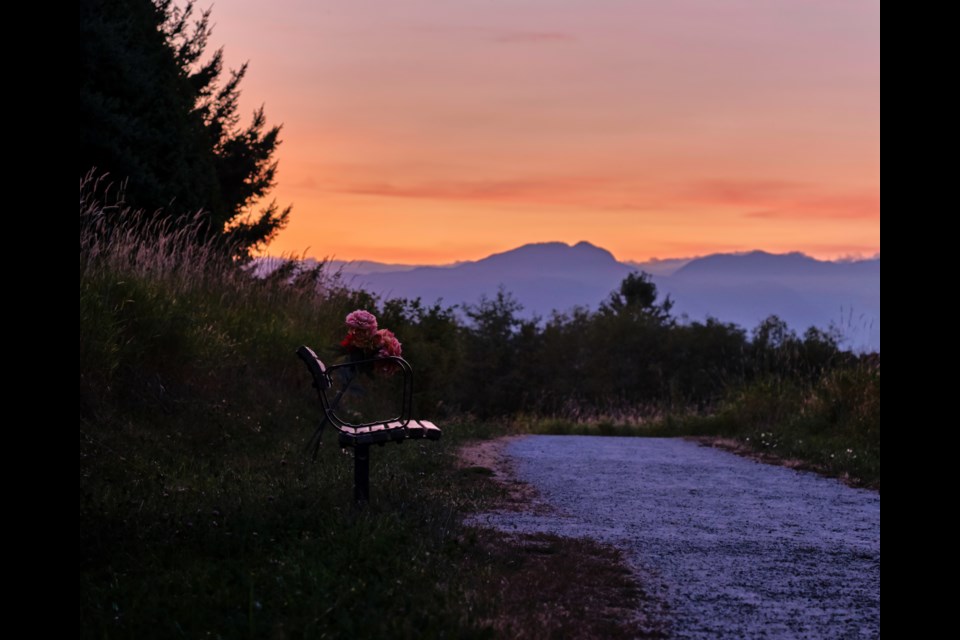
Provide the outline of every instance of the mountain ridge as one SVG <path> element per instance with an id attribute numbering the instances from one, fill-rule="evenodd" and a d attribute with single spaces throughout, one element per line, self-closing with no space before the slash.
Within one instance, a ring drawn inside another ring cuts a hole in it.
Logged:
<path id="1" fill-rule="evenodd" d="M 841 328 L 852 347 L 869 350 L 880 348 L 880 257 L 839 262 L 820 260 L 798 252 L 776 254 L 758 250 L 739 253 L 721 253 L 687 259 L 652 261 L 649 272 L 662 298 L 669 295 L 674 302 L 673 314 L 696 322 L 712 317 L 751 329 L 769 315 L 778 315 L 799 332 L 813 325 L 822 329 Z M 475 304 L 482 296 L 493 297 L 501 287 L 512 294 L 523 306 L 524 317 L 548 317 L 553 311 L 564 312 L 574 307 L 597 308 L 630 272 L 646 271 L 644 263 L 619 262 L 610 251 L 583 240 L 572 245 L 561 242 L 532 243 L 474 260 L 448 265 L 386 265 L 378 272 L 377 263 L 362 261 L 360 269 L 351 269 L 351 263 L 334 261 L 330 265 L 342 271 L 347 283 L 385 297 L 419 298 L 430 304 L 440 299 L 445 304 Z"/>

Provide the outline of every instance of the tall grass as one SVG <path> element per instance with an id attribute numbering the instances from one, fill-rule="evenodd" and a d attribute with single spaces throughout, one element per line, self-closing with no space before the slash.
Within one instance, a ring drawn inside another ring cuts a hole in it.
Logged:
<path id="1" fill-rule="evenodd" d="M 351 502 L 351 461 L 329 440 L 316 464 L 302 452 L 319 414 L 306 372 L 292 354 L 298 344 L 331 344 L 340 331 L 344 313 L 366 302 L 319 271 L 295 276 L 285 269 L 266 279 L 253 278 L 207 241 L 199 225 L 174 226 L 114 203 L 106 205 L 93 199 L 91 185 L 82 183 L 80 205 L 81 390 L 80 451 L 81 634 L 93 637 L 210 637 L 308 636 L 405 637 L 478 635 L 475 607 L 462 606 L 468 585 L 458 577 L 442 578 L 459 552 L 458 513 L 484 496 L 480 486 L 459 477 L 451 460 L 459 435 L 449 430 L 443 442 L 376 449 L 372 465 L 373 499 L 368 509 L 356 510 Z"/>
<path id="2" fill-rule="evenodd" d="M 119 406 L 170 409 L 178 403 L 194 399 L 223 401 L 224 394 L 244 390 L 244 398 L 260 390 L 247 387 L 252 382 L 280 389 L 295 383 L 290 347 L 300 343 L 329 344 L 339 328 L 344 311 L 358 300 L 320 268 L 289 278 L 290 269 L 279 269 L 271 279 L 252 278 L 229 258 L 230 252 L 213 242 L 204 241 L 205 233 L 199 218 L 189 222 L 173 221 L 126 208 L 121 201 L 106 205 L 92 198 L 92 185 L 82 183 L 80 209 L 81 389 L 81 415 L 88 415 Z"/>

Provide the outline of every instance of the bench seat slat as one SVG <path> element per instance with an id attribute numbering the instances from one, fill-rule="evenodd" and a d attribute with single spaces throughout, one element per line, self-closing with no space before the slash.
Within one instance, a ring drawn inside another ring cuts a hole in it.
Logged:
<path id="1" fill-rule="evenodd" d="M 404 428 L 402 420 L 357 427 L 345 427 L 340 430 L 339 444 L 344 447 L 368 444 L 381 444 L 389 441 L 400 442 L 404 439 L 423 439 L 438 440 L 443 433 L 434 423 L 424 420 L 409 420 Z"/>
<path id="2" fill-rule="evenodd" d="M 414 420 L 410 420 L 406 427 L 406 437 L 410 439 L 422 439 L 425 435 L 425 431 L 419 422 Z"/>
<path id="3" fill-rule="evenodd" d="M 417 422 L 424 429 L 425 435 L 428 439 L 435 440 L 439 439 L 442 433 L 440 428 L 430 421 L 422 420 Z"/>

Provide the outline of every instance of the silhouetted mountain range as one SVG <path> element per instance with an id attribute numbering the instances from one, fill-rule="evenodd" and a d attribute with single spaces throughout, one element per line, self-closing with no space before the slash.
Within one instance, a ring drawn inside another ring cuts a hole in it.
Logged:
<path id="1" fill-rule="evenodd" d="M 800 333 L 810 326 L 840 328 L 852 348 L 878 349 L 880 345 L 880 258 L 845 262 L 821 261 L 799 253 L 777 255 L 759 251 L 740 254 L 716 254 L 698 258 L 656 261 L 649 263 L 621 263 L 608 251 L 583 241 L 572 246 L 558 242 L 530 244 L 482 259 L 448 266 L 422 266 L 384 265 L 367 261 L 355 263 L 334 262 L 349 283 L 387 297 L 421 298 L 426 303 L 442 300 L 445 304 L 476 303 L 482 295 L 493 297 L 501 286 L 523 304 L 525 316 L 548 316 L 553 310 L 566 311 L 577 305 L 596 309 L 630 272 L 641 270 L 650 272 L 662 296 L 669 295 L 675 302 L 673 313 L 698 321 L 710 316 L 751 329 L 763 319 L 775 313 Z"/>
<path id="2" fill-rule="evenodd" d="M 880 259 L 839 262 L 821 261 L 799 253 L 776 255 L 758 251 L 745 254 L 717 254 L 693 260 L 669 277 L 654 277 L 661 291 L 669 292 L 676 301 L 675 311 L 686 314 L 693 319 L 702 319 L 708 315 L 749 328 L 765 317 L 776 313 L 796 330 L 801 331 L 812 325 L 822 328 L 837 327 L 848 340 L 851 347 L 873 349 L 880 348 Z"/>
<path id="3" fill-rule="evenodd" d="M 494 296 L 501 285 L 523 303 L 525 315 L 548 314 L 554 309 L 565 310 L 577 305 L 597 305 L 633 269 L 619 262 L 607 251 L 586 243 L 569 246 L 560 242 L 528 245 L 473 262 L 467 262 L 451 267 L 419 267 L 405 272 L 370 273 L 355 276 L 353 282 L 362 287 L 389 297 L 421 298 L 428 303 L 440 299 L 449 304 L 477 301 L 481 295 Z M 345 274 L 351 273 L 348 264 L 344 269 Z"/>

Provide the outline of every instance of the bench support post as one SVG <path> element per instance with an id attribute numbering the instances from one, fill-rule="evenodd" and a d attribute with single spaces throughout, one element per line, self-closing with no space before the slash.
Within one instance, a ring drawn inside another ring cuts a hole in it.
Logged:
<path id="1" fill-rule="evenodd" d="M 354 447 L 354 459 L 355 463 L 354 476 L 354 498 L 357 503 L 367 502 L 369 499 L 369 445 L 365 444 L 363 445 L 358 445 Z"/>

